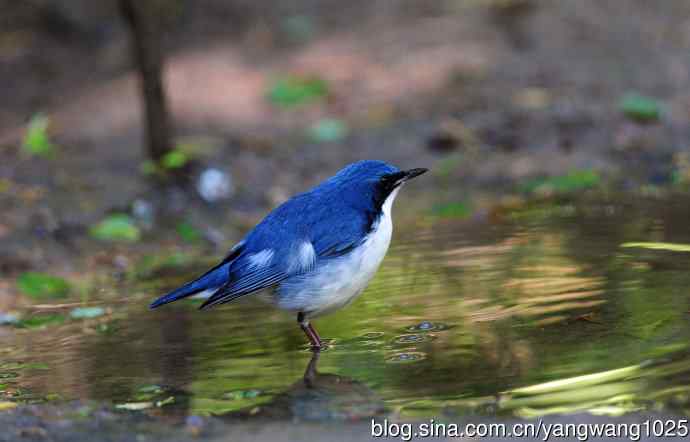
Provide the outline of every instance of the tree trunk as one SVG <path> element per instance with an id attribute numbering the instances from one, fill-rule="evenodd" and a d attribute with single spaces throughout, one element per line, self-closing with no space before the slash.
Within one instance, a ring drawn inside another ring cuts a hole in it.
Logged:
<path id="1" fill-rule="evenodd" d="M 149 0 L 119 0 L 121 12 L 130 29 L 132 44 L 140 77 L 140 86 L 145 109 L 146 141 L 149 158 L 157 162 L 172 150 L 169 117 L 163 82 L 163 58 L 160 41 L 162 19 L 159 15 L 161 11 Z"/>

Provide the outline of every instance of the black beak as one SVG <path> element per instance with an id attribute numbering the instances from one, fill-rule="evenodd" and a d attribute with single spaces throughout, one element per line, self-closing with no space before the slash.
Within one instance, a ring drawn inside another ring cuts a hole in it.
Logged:
<path id="1" fill-rule="evenodd" d="M 401 171 L 386 175 L 382 178 L 382 182 L 391 190 L 401 185 L 407 181 L 420 175 L 428 171 L 428 169 L 424 168 L 416 168 L 405 171 Z"/>
<path id="2" fill-rule="evenodd" d="M 415 169 L 411 169 L 404 172 L 404 176 L 401 181 L 407 181 L 414 178 L 427 172 L 429 170 L 426 168 L 413 168 Z"/>

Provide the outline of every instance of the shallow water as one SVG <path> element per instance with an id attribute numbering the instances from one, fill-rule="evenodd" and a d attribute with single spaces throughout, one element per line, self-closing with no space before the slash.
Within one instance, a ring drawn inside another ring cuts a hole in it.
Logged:
<path id="1" fill-rule="evenodd" d="M 313 321 L 330 345 L 317 362 L 318 373 L 307 386 L 302 378 L 312 356 L 293 317 L 270 309 L 258 299 L 248 299 L 207 312 L 197 312 L 198 301 L 182 302 L 149 312 L 147 301 L 196 273 L 184 267 L 124 284 L 114 289 L 116 296 L 129 296 L 126 303 L 103 302 L 109 313 L 99 318 L 51 325 L 42 330 L 4 330 L 0 369 L 0 388 L 11 401 L 36 402 L 47 400 L 90 399 L 112 403 L 121 408 L 164 414 L 225 415 L 243 417 L 295 417 L 306 420 L 350 419 L 391 413 L 402 418 L 450 417 L 465 414 L 530 416 L 585 411 L 614 415 L 637 410 L 661 410 L 690 414 L 690 252 L 621 246 L 629 241 L 690 244 L 689 205 L 684 200 L 631 202 L 618 200 L 544 201 L 495 210 L 467 219 L 423 217 L 404 216 L 397 226 L 391 250 L 373 283 L 355 303 L 336 314 Z"/>

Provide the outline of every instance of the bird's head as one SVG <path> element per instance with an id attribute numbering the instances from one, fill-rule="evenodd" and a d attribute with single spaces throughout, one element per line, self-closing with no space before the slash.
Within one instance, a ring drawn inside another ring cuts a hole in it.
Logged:
<path id="1" fill-rule="evenodd" d="M 426 168 L 417 168 L 406 170 L 401 170 L 396 167 L 382 161 L 366 160 L 351 164 L 342 169 L 331 179 L 333 183 L 344 188 L 357 189 L 356 193 L 361 196 L 370 195 L 374 204 L 380 208 L 383 203 L 407 181 L 428 171 Z"/>

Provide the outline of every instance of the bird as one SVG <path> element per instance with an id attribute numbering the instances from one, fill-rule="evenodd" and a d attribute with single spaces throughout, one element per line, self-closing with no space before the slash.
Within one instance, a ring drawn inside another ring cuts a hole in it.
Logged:
<path id="1" fill-rule="evenodd" d="M 345 307 L 361 294 L 377 271 L 388 250 L 392 234 L 392 205 L 401 187 L 410 180 L 428 171 L 425 167 L 402 170 L 385 162 L 376 160 L 363 160 L 348 165 L 310 190 L 292 197 L 272 211 L 240 240 L 218 264 L 197 278 L 158 298 L 149 305 L 151 309 L 194 295 L 205 295 L 206 299 L 199 308 L 203 310 L 255 293 L 266 293 L 268 298 L 276 307 L 296 314 L 298 324 L 306 335 L 313 351 L 318 351 L 325 345 L 310 320 Z"/>

